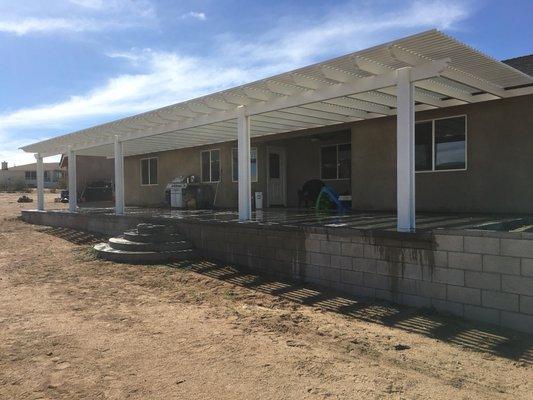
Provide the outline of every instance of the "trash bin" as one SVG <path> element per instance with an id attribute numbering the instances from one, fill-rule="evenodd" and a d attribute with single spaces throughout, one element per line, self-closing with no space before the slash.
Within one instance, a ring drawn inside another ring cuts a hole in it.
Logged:
<path id="1" fill-rule="evenodd" d="M 255 192 L 255 206 L 256 210 L 260 210 L 263 209 L 263 193 L 261 192 Z"/>

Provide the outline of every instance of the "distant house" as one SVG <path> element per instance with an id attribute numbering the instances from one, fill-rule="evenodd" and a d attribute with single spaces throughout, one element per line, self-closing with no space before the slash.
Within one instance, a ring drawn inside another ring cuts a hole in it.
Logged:
<path id="1" fill-rule="evenodd" d="M 7 162 L 4 161 L 0 170 L 0 188 L 17 187 L 37 187 L 37 164 L 35 163 L 17 166 L 9 167 Z M 44 188 L 59 188 L 64 181 L 63 178 L 63 173 L 59 167 L 59 163 L 44 163 Z"/>

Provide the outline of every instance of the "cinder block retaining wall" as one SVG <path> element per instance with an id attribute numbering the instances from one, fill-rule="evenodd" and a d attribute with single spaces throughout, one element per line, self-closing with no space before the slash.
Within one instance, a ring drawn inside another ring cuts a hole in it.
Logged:
<path id="1" fill-rule="evenodd" d="M 404 234 L 392 232 L 360 231 L 342 228 L 258 226 L 254 224 L 184 222 L 179 222 L 181 230 L 207 258 L 245 266 L 262 273 L 314 283 L 355 295 L 386 300 L 415 307 L 430 307 L 470 319 L 479 320 L 527 332 L 533 333 L 533 234 L 452 230 L 439 230 L 429 233 Z M 64 213 L 47 213 L 23 212 L 23 219 L 29 222 L 55 226 L 65 226 L 108 234 L 116 234 L 147 219 L 128 216 L 117 217 L 73 214 L 66 218 Z M 162 223 L 177 223 L 161 219 Z"/>
<path id="2" fill-rule="evenodd" d="M 225 226 L 218 224 L 201 224 L 184 222 L 184 231 L 206 257 L 246 266 L 257 271 L 314 283 L 355 295 L 386 300 L 415 307 L 430 307 L 470 319 L 479 320 L 527 332 L 533 332 L 533 235 L 493 232 L 445 231 L 437 233 L 407 234 L 349 230 L 334 228 L 301 228 L 297 229 L 249 226 Z"/>

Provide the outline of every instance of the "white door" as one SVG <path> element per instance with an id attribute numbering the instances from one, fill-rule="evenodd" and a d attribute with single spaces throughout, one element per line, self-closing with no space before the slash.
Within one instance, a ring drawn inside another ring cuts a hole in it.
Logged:
<path id="1" fill-rule="evenodd" d="M 267 152 L 268 153 L 267 157 L 268 163 L 267 167 L 268 171 L 268 206 L 286 206 L 286 170 L 285 149 L 278 147 L 268 147 Z"/>

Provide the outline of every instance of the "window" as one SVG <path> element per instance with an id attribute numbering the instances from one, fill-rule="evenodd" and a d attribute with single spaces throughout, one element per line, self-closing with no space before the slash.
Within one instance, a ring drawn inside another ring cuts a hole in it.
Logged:
<path id="1" fill-rule="evenodd" d="M 52 178 L 52 182 L 58 182 L 62 179 L 63 175 L 61 170 L 54 170 L 53 173 Z"/>
<path id="2" fill-rule="evenodd" d="M 258 182 L 257 152 L 257 148 L 251 148 L 250 153 L 250 160 L 251 182 Z M 238 179 L 238 149 L 233 147 L 232 152 L 232 181 L 237 183 Z"/>
<path id="3" fill-rule="evenodd" d="M 36 171 L 25 171 L 25 180 L 36 180 L 37 178 Z"/>
<path id="4" fill-rule="evenodd" d="M 280 155 L 277 153 L 269 153 L 269 178 L 272 179 L 279 179 L 280 177 Z"/>
<path id="5" fill-rule="evenodd" d="M 157 179 L 158 175 L 158 158 L 146 158 L 140 160 L 141 166 L 141 185 L 157 185 L 158 181 Z"/>
<path id="6" fill-rule="evenodd" d="M 462 170 L 466 170 L 466 116 L 459 116 L 457 117 L 443 118 L 430 121 L 418 122 L 415 126 L 415 167 L 416 171 L 433 171 Z"/>
<path id="7" fill-rule="evenodd" d="M 351 144 L 336 144 L 338 145 L 324 146 L 321 149 L 320 157 L 321 179 L 349 179 L 351 175 Z"/>
<path id="8" fill-rule="evenodd" d="M 44 171 L 44 182 L 51 182 L 51 171 Z"/>
<path id="9" fill-rule="evenodd" d="M 220 150 L 216 149 L 215 150 L 201 151 L 201 166 L 202 182 L 220 182 Z"/>

